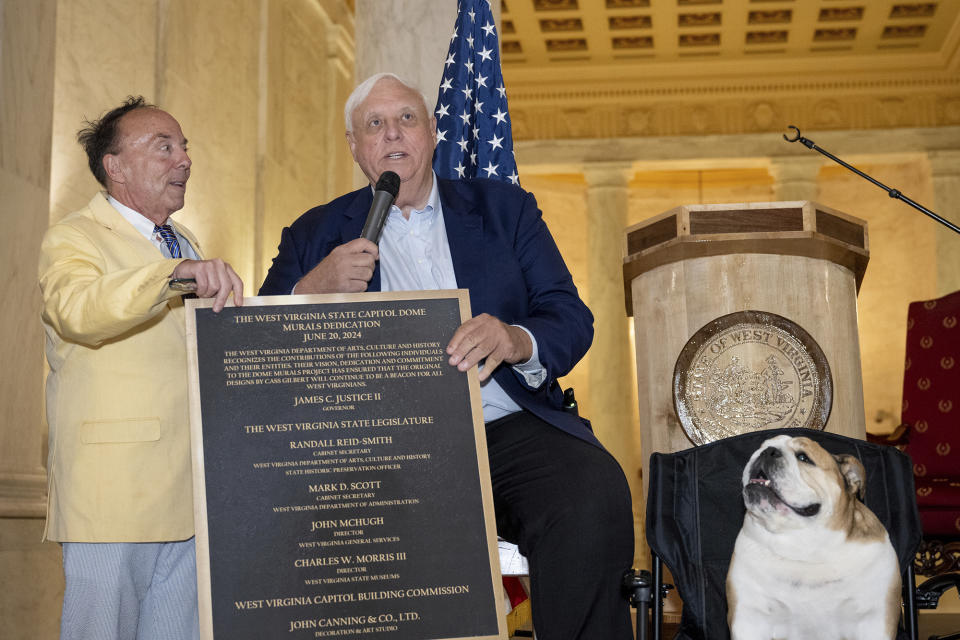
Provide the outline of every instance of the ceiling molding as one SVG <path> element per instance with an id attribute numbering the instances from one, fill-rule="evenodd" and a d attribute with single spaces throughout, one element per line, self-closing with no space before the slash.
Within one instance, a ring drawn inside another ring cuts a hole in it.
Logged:
<path id="1" fill-rule="evenodd" d="M 631 162 L 635 169 L 644 171 L 709 166 L 750 167 L 767 167 L 770 159 L 785 156 L 818 158 L 825 165 L 833 164 L 831 160 L 800 144 L 786 142 L 779 131 L 731 135 L 661 136 L 603 139 L 530 140 L 517 142 L 515 146 L 518 164 L 526 174 L 561 174 L 582 172 L 585 166 L 596 163 Z M 864 158 L 901 157 L 905 154 L 934 155 L 943 151 L 960 150 L 960 126 L 936 128 L 914 128 L 822 131 L 816 129 L 804 130 L 803 134 L 821 147 L 855 165 Z"/>
<path id="2" fill-rule="evenodd" d="M 697 135 L 723 135 L 765 132 L 786 132 L 789 125 L 811 130 L 880 129 L 895 127 L 936 127 L 960 125 L 960 91 L 951 95 L 913 94 L 906 97 L 896 94 L 861 96 L 832 96 L 806 99 L 792 96 L 673 101 L 667 100 L 625 104 L 557 105 L 511 104 L 512 127 L 515 141 L 532 140 Z"/>

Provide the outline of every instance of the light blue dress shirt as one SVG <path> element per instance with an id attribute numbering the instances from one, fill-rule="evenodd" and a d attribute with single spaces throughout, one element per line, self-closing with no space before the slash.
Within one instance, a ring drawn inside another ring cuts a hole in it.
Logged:
<path id="1" fill-rule="evenodd" d="M 427 205 L 421 210 L 413 210 L 406 220 L 399 207 L 391 206 L 379 242 L 381 290 L 388 291 L 456 289 L 457 284 L 445 228 L 435 174 Z M 492 377 L 481 383 L 482 409 L 485 422 L 489 422 L 521 410 L 521 409 Z M 538 387 L 546 379 L 546 371 L 538 359 L 537 343 L 530 330 L 515 324 L 530 336 L 534 351 L 529 361 L 512 366 L 521 375 L 529 386 Z"/>

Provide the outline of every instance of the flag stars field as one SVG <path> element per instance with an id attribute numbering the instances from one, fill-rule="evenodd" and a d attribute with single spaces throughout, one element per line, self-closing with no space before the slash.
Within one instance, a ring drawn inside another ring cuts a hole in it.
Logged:
<path id="1" fill-rule="evenodd" d="M 511 123 L 500 64 L 498 36 L 488 2 L 481 0 L 459 0 L 457 22 L 451 35 L 435 112 L 437 120 L 437 142 L 433 168 L 441 178 L 466 179 L 480 177 L 519 183 L 513 151 Z"/>

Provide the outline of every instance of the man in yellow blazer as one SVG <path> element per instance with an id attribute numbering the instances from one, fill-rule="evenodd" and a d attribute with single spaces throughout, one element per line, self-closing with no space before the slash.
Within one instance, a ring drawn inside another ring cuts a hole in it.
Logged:
<path id="1" fill-rule="evenodd" d="M 106 190 L 95 195 L 88 205 L 51 226 L 43 239 L 39 269 L 49 373 L 46 394 L 50 434 L 48 469 L 49 497 L 45 538 L 62 543 L 66 583 L 61 628 L 61 639 L 173 640 L 198 637 L 196 584 L 183 293 L 170 286 L 173 279 L 195 279 L 197 296 L 214 298 L 214 312 L 222 309 L 231 293 L 236 304 L 242 304 L 242 282 L 230 265 L 220 260 L 201 260 L 199 243 L 189 231 L 168 219 L 182 207 L 191 164 L 183 134 L 175 118 L 138 98 L 129 99 L 78 133 L 95 177 Z"/>

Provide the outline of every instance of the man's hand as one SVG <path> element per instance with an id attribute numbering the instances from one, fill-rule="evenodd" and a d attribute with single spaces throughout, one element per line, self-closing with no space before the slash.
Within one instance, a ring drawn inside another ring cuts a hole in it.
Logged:
<path id="1" fill-rule="evenodd" d="M 466 371 L 485 358 L 483 370 L 479 374 L 479 381 L 485 381 L 502 361 L 511 364 L 528 361 L 532 355 L 533 346 L 528 334 L 518 327 L 506 324 L 494 317 L 484 313 L 467 320 L 457 330 L 446 348 L 450 365 L 455 366 L 461 371 Z"/>
<path id="2" fill-rule="evenodd" d="M 174 278 L 195 279 L 197 286 L 196 295 L 201 298 L 214 298 L 213 311 L 218 312 L 223 309 L 231 292 L 233 293 L 234 302 L 238 307 L 243 304 L 243 282 L 229 264 L 220 259 L 202 260 L 188 260 L 179 263 L 170 276 Z"/>
<path id="3" fill-rule="evenodd" d="M 349 293 L 365 291 L 369 282 L 373 275 L 379 254 L 377 245 L 365 238 L 357 238 L 334 249 L 296 284 L 294 290 L 295 294 L 324 293 Z"/>

